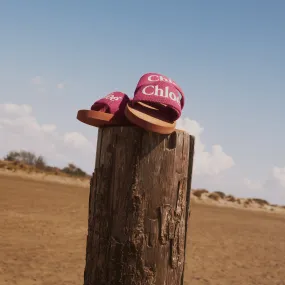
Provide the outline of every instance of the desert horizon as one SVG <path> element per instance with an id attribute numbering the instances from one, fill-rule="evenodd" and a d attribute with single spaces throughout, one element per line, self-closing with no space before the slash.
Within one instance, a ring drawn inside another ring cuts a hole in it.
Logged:
<path id="1" fill-rule="evenodd" d="M 27 163 L 24 158 L 21 160 L 13 158 L 0 160 L 0 174 L 11 176 L 16 176 L 29 179 L 38 180 L 43 180 L 47 182 L 54 182 L 63 184 L 67 184 L 85 187 L 89 187 L 91 175 L 88 174 L 75 165 L 70 163 L 67 167 L 61 169 L 55 166 L 49 166 L 45 161 L 43 157 L 39 156 L 43 161 L 39 168 L 36 163 L 38 157 L 31 152 L 24 152 L 26 156 L 27 154 L 34 158 L 33 163 Z M 191 189 L 191 194 L 192 200 L 202 203 L 213 204 L 220 206 L 231 207 L 243 209 L 258 210 L 285 213 L 285 205 L 280 204 L 272 204 L 265 200 L 257 197 L 248 198 L 238 197 L 219 191 L 210 191 L 207 189 L 199 188 L 197 189 Z M 16 154 L 21 152 L 14 152 L 14 151 L 7 154 L 6 159 L 11 153 Z"/>

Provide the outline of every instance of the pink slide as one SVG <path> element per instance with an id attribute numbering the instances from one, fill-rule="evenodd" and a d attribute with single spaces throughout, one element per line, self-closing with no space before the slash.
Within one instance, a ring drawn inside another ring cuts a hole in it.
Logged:
<path id="1" fill-rule="evenodd" d="M 125 114 L 128 120 L 134 124 L 140 126 L 146 130 L 163 134 L 169 134 L 173 132 L 175 128 L 177 119 L 181 116 L 181 112 L 184 106 L 184 95 L 182 89 L 172 80 L 158 73 L 147 73 L 140 78 L 134 93 L 134 98 L 126 105 Z"/>
<path id="2" fill-rule="evenodd" d="M 105 97 L 97 101 L 92 105 L 91 110 L 79 110 L 77 114 L 77 119 L 82 122 L 89 125 L 97 127 L 108 125 L 124 125 L 128 124 L 128 122 L 124 115 L 124 111 L 126 106 L 129 101 L 129 99 L 127 95 L 121 92 L 116 91 L 109 94 Z"/>

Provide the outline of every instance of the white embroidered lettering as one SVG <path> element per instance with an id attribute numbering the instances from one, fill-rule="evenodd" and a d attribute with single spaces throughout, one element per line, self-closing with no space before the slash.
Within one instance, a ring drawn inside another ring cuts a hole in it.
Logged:
<path id="1" fill-rule="evenodd" d="M 159 81 L 159 77 L 156 75 L 151 75 L 148 77 L 148 81 L 152 82 L 155 81 Z"/>
<path id="2" fill-rule="evenodd" d="M 117 100 L 121 99 L 121 97 L 117 97 L 112 94 L 110 94 L 105 97 L 105 98 L 111 101 L 119 101 Z"/>
<path id="3" fill-rule="evenodd" d="M 145 86 L 142 90 L 142 93 L 149 96 L 149 95 L 153 95 L 154 93 L 155 92 L 147 93 L 147 89 L 150 88 L 154 89 L 154 86 L 150 85 L 147 85 L 149 86 Z"/>
<path id="4" fill-rule="evenodd" d="M 171 92 L 170 91 L 169 96 L 173 101 L 177 101 L 177 97 L 176 97 L 175 93 Z"/>
<path id="5" fill-rule="evenodd" d="M 163 96 L 164 92 L 163 89 L 159 88 L 158 85 L 155 85 L 155 90 L 154 95 L 163 97 L 164 95 Z"/>
<path id="6" fill-rule="evenodd" d="M 169 94 L 169 89 L 168 85 L 165 89 L 165 93 L 164 97 L 167 98 L 168 98 Z M 171 93 L 172 93 L 172 92 L 171 91 Z"/>
<path id="7" fill-rule="evenodd" d="M 179 94 L 176 99 L 177 102 L 180 106 L 181 104 L 181 99 Z"/>
<path id="8" fill-rule="evenodd" d="M 166 82 L 173 83 L 171 79 L 163 77 L 164 76 L 160 76 L 160 81 L 165 81 Z"/>
<path id="9" fill-rule="evenodd" d="M 175 84 L 171 79 L 166 77 L 155 75 L 151 75 L 148 77 L 148 81 L 153 82 L 161 81 L 168 82 L 174 84 Z"/>
<path id="10" fill-rule="evenodd" d="M 179 95 L 174 93 L 175 92 L 169 92 L 169 87 L 167 86 L 164 88 L 159 88 L 159 86 L 157 85 L 146 85 L 142 90 L 142 92 L 144 95 L 151 96 L 151 95 L 158 96 L 166 98 L 170 98 L 171 100 L 177 102 L 180 106 L 180 100 Z"/>

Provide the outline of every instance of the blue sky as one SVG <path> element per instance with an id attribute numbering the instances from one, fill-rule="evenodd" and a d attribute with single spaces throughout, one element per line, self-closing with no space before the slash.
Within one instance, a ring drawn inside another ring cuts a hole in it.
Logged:
<path id="1" fill-rule="evenodd" d="M 274 167 L 282 170 L 285 166 L 285 135 L 283 130 L 285 97 L 285 55 L 285 2 L 280 0 L 268 1 L 263 0 L 231 1 L 222 0 L 170 1 L 75 1 L 71 0 L 29 1 L 0 1 L 0 104 L 25 104 L 32 107 L 32 115 L 38 124 L 54 124 L 59 134 L 79 132 L 90 142 L 95 144 L 97 131 L 93 128 L 82 124 L 75 119 L 77 110 L 89 107 L 97 99 L 115 90 L 120 90 L 132 96 L 137 82 L 141 75 L 147 72 L 157 72 L 167 75 L 179 83 L 186 95 L 186 104 L 182 117 L 197 121 L 204 129 L 200 139 L 211 154 L 211 146 L 217 144 L 222 146 L 224 152 L 234 160 L 234 165 L 220 172 L 217 177 L 207 174 L 197 177 L 195 184 L 220 189 L 238 194 L 243 185 L 240 181 L 248 179 L 261 187 L 248 188 L 254 194 L 275 200 L 285 199 L 285 188 L 280 186 L 285 180 L 283 173 L 277 184 L 278 194 L 273 194 L 264 188 L 272 179 L 271 174 Z M 13 139 L 10 131 L 5 130 L 0 139 L 0 155 L 6 152 L 9 146 L 20 147 L 25 136 L 26 148 L 35 140 L 27 135 L 23 125 L 21 137 L 13 144 L 6 142 Z M 81 149 L 77 150 L 77 157 L 70 148 L 70 158 L 86 170 L 93 169 L 93 160 L 79 156 Z M 50 153 L 46 156 L 51 163 L 66 163 L 60 157 L 56 160 Z M 247 195 L 247 188 L 240 194 Z"/>

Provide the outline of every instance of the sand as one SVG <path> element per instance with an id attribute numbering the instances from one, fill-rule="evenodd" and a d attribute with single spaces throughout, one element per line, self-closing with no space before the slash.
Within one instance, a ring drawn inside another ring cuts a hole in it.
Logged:
<path id="1" fill-rule="evenodd" d="M 0 285 L 32 285 L 83 284 L 83 279 L 87 225 L 88 195 L 88 188 L 69 184 L 59 183 L 50 180 L 34 179 L 29 179 L 25 176 L 20 177 L 0 173 Z M 187 261 L 185 275 L 185 285 L 194 285 L 213 284 L 217 285 L 252 284 L 264 285 L 285 284 L 285 215 L 260 211 L 252 211 L 226 207 L 221 207 L 193 202 L 187 248 Z"/>

